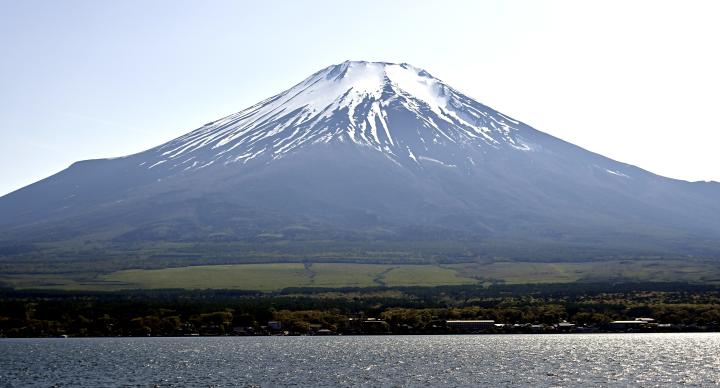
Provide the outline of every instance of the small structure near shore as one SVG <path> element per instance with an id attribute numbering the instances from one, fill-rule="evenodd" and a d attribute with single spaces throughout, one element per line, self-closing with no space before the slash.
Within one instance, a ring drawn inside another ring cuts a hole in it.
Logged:
<path id="1" fill-rule="evenodd" d="M 628 330 L 639 329 L 647 327 L 649 323 L 648 320 L 640 319 L 634 320 L 620 320 L 609 322 L 608 327 L 612 330 Z"/>
<path id="2" fill-rule="evenodd" d="M 566 321 L 562 321 L 555 325 L 555 330 L 559 332 L 573 332 L 577 326 L 573 323 L 571 323 Z"/>
<path id="3" fill-rule="evenodd" d="M 455 331 L 462 332 L 472 332 L 483 331 L 492 328 L 496 325 L 494 320 L 446 320 L 445 323 L 447 328 Z"/>

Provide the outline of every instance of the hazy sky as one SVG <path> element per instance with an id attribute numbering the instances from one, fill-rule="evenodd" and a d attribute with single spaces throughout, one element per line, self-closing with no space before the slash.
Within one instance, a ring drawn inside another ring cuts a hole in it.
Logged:
<path id="1" fill-rule="evenodd" d="M 720 104 L 720 2 L 682 1 L 374 1 L 352 2 L 330 1 L 64 1 L 0 0 L 0 196 L 58 171 L 77 160 L 119 156 L 145 150 L 286 89 L 321 68 L 349 59 L 412 63 L 468 95 L 500 111 L 551 134 L 606 156 L 673 178 L 720 181 L 720 126 L 716 117 Z"/>

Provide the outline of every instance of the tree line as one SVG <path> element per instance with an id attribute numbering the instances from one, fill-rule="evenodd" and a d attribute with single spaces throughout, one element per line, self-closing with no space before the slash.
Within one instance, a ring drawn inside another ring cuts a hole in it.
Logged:
<path id="1" fill-rule="evenodd" d="M 651 317 L 662 323 L 716 327 L 720 321 L 720 291 L 716 287 L 673 284 L 628 284 L 622 285 L 539 285 L 482 287 L 470 286 L 312 290 L 287 290 L 271 294 L 231 291 L 186 291 L 172 290 L 102 293 L 88 293 L 0 290 L 0 337 L 106 336 L 247 335 L 316 333 L 320 331 L 341 334 L 381 333 L 412 334 L 427 334 L 452 332 L 443 324 L 447 320 L 493 320 L 497 323 L 551 325 L 566 321 L 582 326 L 601 328 L 611 321 Z"/>

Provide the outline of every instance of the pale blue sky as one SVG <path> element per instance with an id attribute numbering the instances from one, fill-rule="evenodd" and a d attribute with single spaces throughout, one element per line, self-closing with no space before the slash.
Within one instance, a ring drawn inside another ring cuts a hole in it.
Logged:
<path id="1" fill-rule="evenodd" d="M 349 59 L 407 62 L 424 69 L 476 99 L 541 130 L 597 152 L 673 178 L 720 181 L 720 130 L 716 116 L 720 100 L 719 7 L 712 1 L 675 2 L 479 1 L 369 1 L 348 3 L 337 1 L 65 1 L 0 0 L 0 196 L 58 171 L 78 160 L 126 155 L 152 147 L 224 115 L 233 113 L 287 88 L 321 68 Z"/>

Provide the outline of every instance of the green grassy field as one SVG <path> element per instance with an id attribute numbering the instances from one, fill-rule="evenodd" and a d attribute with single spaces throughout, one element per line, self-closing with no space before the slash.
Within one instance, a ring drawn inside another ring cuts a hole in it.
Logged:
<path id="1" fill-rule="evenodd" d="M 712 284 L 720 284 L 720 265 L 712 261 L 647 260 L 643 261 L 622 261 L 559 263 L 501 262 L 440 265 L 365 264 L 345 263 L 280 263 L 213 265 L 204 265 L 159 269 L 133 269 L 100 274 L 94 273 L 54 274 L 0 274 L 0 282 L 19 289 L 107 290 L 181 288 L 186 289 L 234 289 L 272 291 L 290 287 L 323 287 L 328 288 L 390 286 L 424 286 L 480 284 L 499 282 L 510 284 L 596 282 L 612 281 L 631 282 L 682 282 Z"/>
<path id="2" fill-rule="evenodd" d="M 244 289 L 270 291 L 290 287 L 361 287 L 415 285 L 429 286 L 453 284 L 470 284 L 476 282 L 472 279 L 459 276 L 456 270 L 429 265 L 338 264 L 332 263 L 320 263 L 307 265 L 290 263 L 280 264 L 253 264 L 198 266 L 153 270 L 129 270 L 116 272 L 98 279 L 110 283 L 116 287 L 135 288 L 177 288 L 200 289 L 210 288 L 229 289 Z"/>

